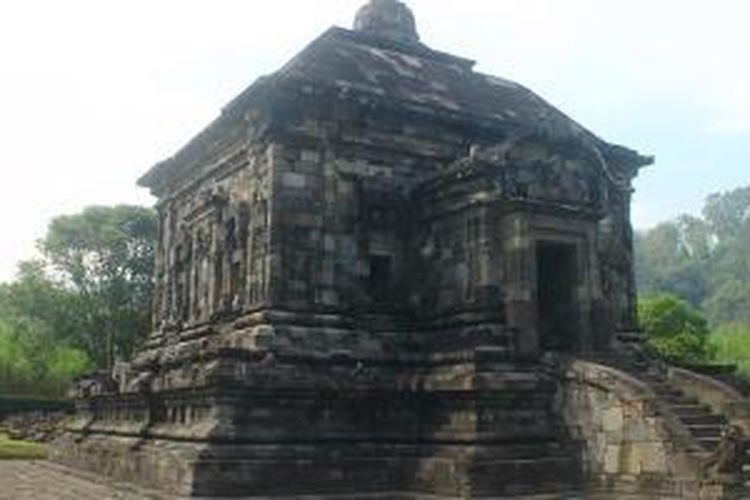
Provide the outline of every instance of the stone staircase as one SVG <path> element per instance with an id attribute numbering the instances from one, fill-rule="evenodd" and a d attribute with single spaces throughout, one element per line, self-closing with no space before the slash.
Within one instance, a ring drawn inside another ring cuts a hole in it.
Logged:
<path id="1" fill-rule="evenodd" d="M 619 352 L 615 353 L 597 354 L 591 361 L 613 367 L 626 373 L 647 385 L 689 432 L 695 443 L 708 453 L 714 453 L 721 443 L 723 431 L 728 428 L 729 422 L 726 416 L 715 412 L 710 407 L 687 395 L 670 383 L 666 375 L 665 366 L 661 360 L 647 357 L 642 353 Z M 731 498 L 750 500 L 750 440 L 748 438 L 742 468 L 742 485 L 732 493 Z"/>
<path id="2" fill-rule="evenodd" d="M 646 383 L 669 409 L 677 417 L 699 445 L 708 452 L 715 451 L 721 440 L 722 432 L 728 424 L 728 420 L 722 415 L 715 413 L 707 406 L 700 403 L 697 399 L 689 397 L 669 383 L 664 377 L 654 374 L 647 373 L 638 375 L 639 380 Z"/>
<path id="3" fill-rule="evenodd" d="M 689 397 L 669 383 L 663 376 L 647 372 L 635 375 L 638 379 L 647 384 L 654 392 L 668 407 L 690 433 L 696 442 L 707 452 L 716 452 L 722 439 L 722 433 L 730 424 L 726 417 L 713 411 L 706 405 L 700 403 L 697 399 Z M 742 478 L 743 484 L 733 492 L 731 498 L 742 499 L 750 499 L 750 442 L 744 453 L 744 462 L 742 466 Z"/>

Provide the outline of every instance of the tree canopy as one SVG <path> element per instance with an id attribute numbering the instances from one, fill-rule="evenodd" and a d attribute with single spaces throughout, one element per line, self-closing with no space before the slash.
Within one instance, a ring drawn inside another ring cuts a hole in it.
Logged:
<path id="1" fill-rule="evenodd" d="M 636 235 L 636 271 L 640 293 L 644 296 L 662 293 L 675 294 L 704 311 L 713 325 L 742 322 L 750 322 L 750 186 L 723 193 L 711 195 L 707 200 L 701 217 L 683 216 Z"/>
<path id="2" fill-rule="evenodd" d="M 40 243 L 42 259 L 20 263 L 16 281 L 0 286 L 0 382 L 17 387 L 57 392 L 76 375 L 89 368 L 109 368 L 116 357 L 128 358 L 139 343 L 149 331 L 153 281 L 154 243 L 156 236 L 156 223 L 153 211 L 144 207 L 116 206 L 112 207 L 91 207 L 78 214 L 58 217 L 51 222 L 45 237 Z"/>
<path id="3" fill-rule="evenodd" d="M 709 342 L 710 332 L 706 318 L 686 302 L 673 295 L 659 295 L 639 301 L 639 316 L 641 324 L 648 336 L 649 342 L 658 352 L 666 357 L 682 361 L 699 363 L 709 360 L 711 356 L 711 348 Z"/>
<path id="4" fill-rule="evenodd" d="M 79 347 L 84 348 L 99 367 L 111 365 L 115 356 L 128 358 L 140 338 L 148 332 L 151 320 L 154 255 L 154 244 L 156 237 L 156 221 L 153 211 L 144 207 L 118 206 L 114 207 L 89 207 L 79 214 L 59 217 L 51 222 L 46 238 L 41 242 L 41 248 L 47 260 L 51 273 L 59 280 L 61 287 L 71 292 L 75 298 L 75 306 L 82 319 L 75 339 Z"/>

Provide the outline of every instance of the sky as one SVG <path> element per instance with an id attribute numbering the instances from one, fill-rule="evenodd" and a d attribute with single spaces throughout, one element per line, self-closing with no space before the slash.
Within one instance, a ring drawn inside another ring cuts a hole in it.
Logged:
<path id="1" fill-rule="evenodd" d="M 43 236 L 50 218 L 96 204 L 152 204 L 154 200 L 135 184 L 138 177 L 159 160 L 168 157 L 218 115 L 220 109 L 258 77 L 274 71 L 330 25 L 350 27 L 356 10 L 366 0 L 65 0 L 28 0 L 0 2 L 0 281 L 13 279 L 17 261 L 35 256 L 36 241 Z M 656 164 L 643 171 L 636 184 L 632 217 L 636 228 L 647 228 L 682 213 L 699 213 L 704 198 L 712 193 L 750 184 L 750 63 L 750 1 L 738 0 L 406 0 L 416 16 L 422 41 L 434 48 L 477 60 L 477 70 L 521 82 L 604 139 L 656 156 Z"/>

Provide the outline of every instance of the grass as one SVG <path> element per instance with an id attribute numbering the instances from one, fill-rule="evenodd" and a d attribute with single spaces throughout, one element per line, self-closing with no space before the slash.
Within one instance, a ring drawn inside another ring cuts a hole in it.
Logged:
<path id="1" fill-rule="evenodd" d="M 715 353 L 714 360 L 724 363 L 737 365 L 739 374 L 750 380 L 750 325 L 744 325 L 738 324 L 723 326 L 714 331 L 710 337 L 710 341 Z"/>
<path id="2" fill-rule="evenodd" d="M 45 459 L 47 456 L 47 450 L 45 446 L 40 444 L 14 440 L 10 439 L 6 434 L 0 434 L 0 460 L 28 460 Z"/>

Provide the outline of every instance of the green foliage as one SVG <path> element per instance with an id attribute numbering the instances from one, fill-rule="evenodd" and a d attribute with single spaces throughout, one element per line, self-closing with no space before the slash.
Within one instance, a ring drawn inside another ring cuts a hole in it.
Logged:
<path id="1" fill-rule="evenodd" d="M 750 324 L 729 324 L 721 327 L 714 331 L 711 336 L 710 341 L 715 354 L 715 360 L 720 363 L 737 365 L 739 373 L 746 378 L 750 379 Z"/>
<path id="2" fill-rule="evenodd" d="M 6 435 L 0 433 L 0 460 L 42 460 L 47 458 L 47 448 L 43 445 L 35 443 L 13 440 Z"/>
<path id="3" fill-rule="evenodd" d="M 636 259 L 636 274 L 640 292 L 645 295 L 668 293 L 677 295 L 704 311 L 713 325 L 735 322 L 750 322 L 750 230 L 750 186 L 729 192 L 711 195 L 705 205 L 702 218 L 683 216 L 636 235 L 635 241 Z"/>
<path id="4" fill-rule="evenodd" d="M 56 380 L 69 380 L 89 370 L 91 365 L 89 359 L 85 353 L 77 349 L 64 346 L 57 346 L 49 361 L 48 368 L 48 372 L 49 376 Z"/>
<path id="5" fill-rule="evenodd" d="M 717 283 L 715 289 L 709 298 L 704 302 L 704 306 L 707 313 L 717 325 L 729 324 L 738 321 L 750 319 L 750 282 L 732 278 L 728 278 L 721 283 Z"/>
<path id="6" fill-rule="evenodd" d="M 139 207 L 91 207 L 78 214 L 56 218 L 50 225 L 47 235 L 40 245 L 44 259 L 21 263 L 15 282 L 0 286 L 0 390 L 42 395 L 61 395 L 73 378 L 94 367 L 103 368 L 110 366 L 116 356 L 128 358 L 137 344 L 149 331 L 153 277 L 153 246 L 156 230 L 155 214 L 151 210 Z"/>
<path id="7" fill-rule="evenodd" d="M 25 356 L 23 347 L 11 332 L 10 326 L 0 320 L 0 382 L 7 386 L 14 382 L 31 379 L 31 371 L 30 364 Z"/>
<path id="8" fill-rule="evenodd" d="M 734 239 L 737 235 L 737 229 L 748 222 L 750 215 L 750 186 L 746 186 L 729 192 L 713 194 L 708 198 L 703 211 L 703 215 L 706 220 L 711 226 L 719 238 L 726 240 Z"/>
<path id="9" fill-rule="evenodd" d="M 153 211 L 144 207 L 117 206 L 113 207 L 91 207 L 76 215 L 59 217 L 52 221 L 41 247 L 51 266 L 66 288 L 73 292 L 75 299 L 70 305 L 83 320 L 77 325 L 76 344 L 85 349 L 99 367 L 110 366 L 116 356 L 129 358 L 140 339 L 150 330 L 154 257 L 154 242 L 156 238 L 156 219 Z"/>
<path id="10" fill-rule="evenodd" d="M 636 273 L 641 291 L 646 294 L 663 293 L 670 293 L 680 296 L 695 306 L 699 306 L 706 298 L 709 289 L 707 267 L 707 262 L 711 255 L 708 229 L 700 220 L 685 216 L 675 221 L 663 223 L 648 232 L 637 234 L 635 239 L 636 261 Z"/>
<path id="11" fill-rule="evenodd" d="M 61 396 L 76 377 L 91 369 L 91 363 L 84 352 L 69 346 L 57 339 L 49 326 L 38 321 L 19 321 L 12 327 L 6 322 L 0 323 L 0 393 L 34 394 L 55 397 Z"/>
<path id="12" fill-rule="evenodd" d="M 686 302 L 674 296 L 668 295 L 658 295 L 641 300 L 638 307 L 641 324 L 648 336 L 649 344 L 664 356 L 678 361 L 699 363 L 709 360 L 712 354 L 709 342 L 709 335 L 708 320 Z"/>

